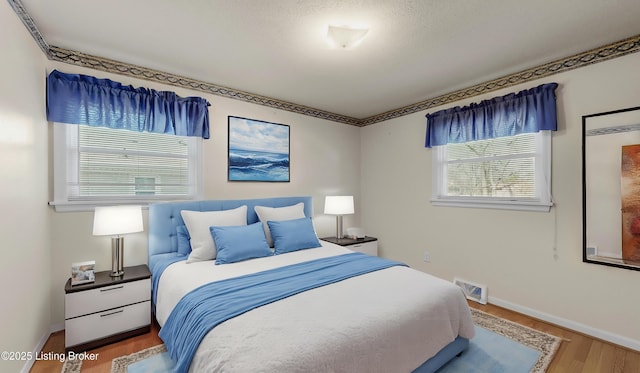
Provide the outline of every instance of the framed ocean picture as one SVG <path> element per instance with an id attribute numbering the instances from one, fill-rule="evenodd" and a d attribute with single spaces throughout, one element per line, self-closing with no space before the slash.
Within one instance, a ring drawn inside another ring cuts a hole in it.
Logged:
<path id="1" fill-rule="evenodd" d="M 228 181 L 235 181 L 290 182 L 290 127 L 286 125 L 239 117 L 233 116 L 228 116 Z"/>

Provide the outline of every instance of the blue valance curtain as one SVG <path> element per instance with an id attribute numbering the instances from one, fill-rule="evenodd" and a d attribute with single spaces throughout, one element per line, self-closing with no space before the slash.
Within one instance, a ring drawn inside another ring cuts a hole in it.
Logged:
<path id="1" fill-rule="evenodd" d="M 555 89 L 558 87 L 557 83 L 547 83 L 534 88 L 486 100 L 463 107 L 455 107 L 426 115 L 427 121 L 426 141 L 425 146 L 429 148 L 450 143 L 461 143 L 479 140 L 537 132 L 543 130 L 557 130 Z"/>
<path id="2" fill-rule="evenodd" d="M 179 97 L 173 92 L 126 86 L 108 79 L 99 79 L 91 76 L 64 73 L 54 70 L 49 75 L 47 81 L 47 121 L 75 124 L 83 124 L 94 126 L 186 136 L 196 136 L 209 139 L 209 126 L 208 101 L 200 97 Z"/>

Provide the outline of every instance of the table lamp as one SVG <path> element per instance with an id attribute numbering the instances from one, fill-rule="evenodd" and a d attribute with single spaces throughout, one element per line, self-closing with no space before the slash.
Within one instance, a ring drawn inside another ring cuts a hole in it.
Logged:
<path id="1" fill-rule="evenodd" d="M 112 268 L 111 277 L 118 277 L 124 275 L 124 239 L 123 234 L 135 233 L 143 231 L 143 224 L 141 206 L 122 205 L 124 206 L 118 206 L 96 207 L 94 215 L 93 236 L 102 236 L 107 235 L 112 236 L 111 242 L 112 250 Z"/>
<path id="2" fill-rule="evenodd" d="M 340 239 L 344 238 L 343 231 L 343 215 L 352 214 L 354 213 L 354 203 L 353 196 L 326 196 L 325 201 L 325 207 L 324 212 L 325 214 L 336 215 L 336 237 Z"/>

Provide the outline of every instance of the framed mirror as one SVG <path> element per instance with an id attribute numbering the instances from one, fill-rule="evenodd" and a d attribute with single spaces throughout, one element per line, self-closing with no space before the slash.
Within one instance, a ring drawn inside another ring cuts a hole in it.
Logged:
<path id="1" fill-rule="evenodd" d="M 640 270 L 640 106 L 614 111 L 582 116 L 583 133 L 583 261 L 593 263 L 635 270 Z"/>

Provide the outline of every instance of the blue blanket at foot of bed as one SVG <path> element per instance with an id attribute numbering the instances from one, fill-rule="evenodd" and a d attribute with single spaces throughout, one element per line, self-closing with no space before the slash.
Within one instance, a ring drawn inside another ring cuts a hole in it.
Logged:
<path id="1" fill-rule="evenodd" d="M 334 283 L 356 276 L 383 269 L 405 264 L 359 253 L 350 253 L 342 255 L 314 260 L 238 277 L 206 284 L 186 294 L 177 304 L 159 333 L 176 365 L 175 372 L 187 372 L 197 349 L 204 336 L 213 328 L 223 322 L 253 309 L 308 290 Z"/>

